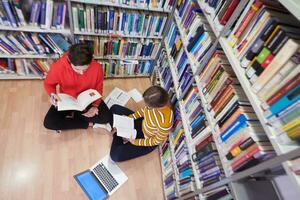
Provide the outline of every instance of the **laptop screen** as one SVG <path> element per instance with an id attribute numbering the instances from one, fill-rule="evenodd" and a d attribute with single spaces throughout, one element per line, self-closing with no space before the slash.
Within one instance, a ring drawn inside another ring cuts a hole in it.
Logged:
<path id="1" fill-rule="evenodd" d="M 84 191 L 90 200 L 102 200 L 107 198 L 107 193 L 105 189 L 103 188 L 99 182 L 92 173 L 92 172 L 88 170 L 74 176 L 75 179 Z"/>

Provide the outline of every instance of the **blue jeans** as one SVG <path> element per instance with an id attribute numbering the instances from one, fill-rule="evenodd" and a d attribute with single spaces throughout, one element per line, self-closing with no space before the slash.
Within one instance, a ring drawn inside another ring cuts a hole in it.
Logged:
<path id="1" fill-rule="evenodd" d="M 139 157 L 147 154 L 153 151 L 157 146 L 138 146 L 134 145 L 129 142 L 123 145 L 123 141 L 122 137 L 117 136 L 117 134 L 114 134 L 112 143 L 111 145 L 110 156 L 113 161 L 118 162 L 124 161 Z M 118 105 L 114 105 L 111 108 L 112 114 L 125 115 L 127 116 L 135 112 L 125 107 Z M 137 135 L 136 138 L 139 139 L 143 139 L 144 135 L 142 131 L 142 124 L 143 118 L 139 118 L 139 119 L 134 120 L 134 126 L 137 131 Z"/>

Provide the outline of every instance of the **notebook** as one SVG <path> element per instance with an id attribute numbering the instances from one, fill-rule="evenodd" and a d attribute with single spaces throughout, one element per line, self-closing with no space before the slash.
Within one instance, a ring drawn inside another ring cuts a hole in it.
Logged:
<path id="1" fill-rule="evenodd" d="M 123 184 L 129 179 L 118 166 L 115 162 L 109 160 L 109 155 L 108 155 L 94 165 L 89 169 L 74 176 L 75 179 L 80 186 L 86 194 L 90 200 L 98 200 L 107 199 L 111 195 Z"/>

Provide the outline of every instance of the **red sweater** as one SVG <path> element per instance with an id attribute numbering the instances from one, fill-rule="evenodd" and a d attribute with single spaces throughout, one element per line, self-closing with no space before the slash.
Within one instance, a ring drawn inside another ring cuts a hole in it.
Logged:
<path id="1" fill-rule="evenodd" d="M 56 93 L 56 86 L 59 85 L 60 87 L 60 93 L 65 93 L 70 95 L 76 98 L 82 92 L 88 89 L 96 89 L 102 96 L 103 88 L 103 81 L 104 77 L 103 73 L 102 66 L 93 59 L 89 67 L 82 75 L 77 73 L 72 69 L 71 65 L 68 61 L 68 53 L 65 53 L 61 58 L 52 64 L 49 72 L 48 73 L 44 82 L 44 86 L 46 91 L 49 95 L 52 93 Z M 101 98 L 93 103 L 94 106 L 100 106 Z"/>

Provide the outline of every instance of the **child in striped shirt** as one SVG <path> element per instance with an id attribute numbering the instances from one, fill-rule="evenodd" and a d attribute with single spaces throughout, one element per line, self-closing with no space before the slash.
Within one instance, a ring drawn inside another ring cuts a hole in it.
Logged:
<path id="1" fill-rule="evenodd" d="M 173 123 L 173 112 L 169 103 L 169 97 L 167 92 L 162 88 L 158 86 L 152 86 L 144 92 L 143 96 L 146 106 L 134 112 L 124 107 L 118 105 L 114 105 L 110 108 L 113 114 L 124 115 L 134 118 L 134 124 L 137 131 L 137 137 L 133 140 L 124 144 L 122 138 L 114 134 L 112 143 L 111 148 L 110 155 L 112 160 L 117 162 L 124 161 L 138 157 L 147 154 L 151 152 L 161 143 L 167 138 L 172 127 Z"/>

